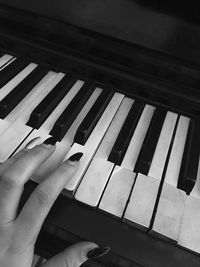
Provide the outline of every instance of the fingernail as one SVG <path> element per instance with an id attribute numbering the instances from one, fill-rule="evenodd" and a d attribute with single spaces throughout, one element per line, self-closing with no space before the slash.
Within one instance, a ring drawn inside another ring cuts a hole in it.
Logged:
<path id="1" fill-rule="evenodd" d="M 54 137 L 51 137 L 47 139 L 43 142 L 43 144 L 48 145 L 55 145 L 57 141 Z"/>
<path id="2" fill-rule="evenodd" d="M 83 155 L 83 153 L 81 152 L 80 152 L 73 154 L 69 159 L 68 157 L 68 162 L 70 162 L 74 164 L 76 162 L 80 160 Z"/>
<path id="3" fill-rule="evenodd" d="M 26 144 L 25 149 L 28 149 L 29 150 L 33 148 L 37 145 L 38 145 L 39 141 L 41 138 L 42 137 L 37 137 L 31 140 Z"/>
<path id="4" fill-rule="evenodd" d="M 93 249 L 87 253 L 87 258 L 90 259 L 98 258 L 104 255 L 110 251 L 110 247 L 99 247 L 94 249 Z"/>

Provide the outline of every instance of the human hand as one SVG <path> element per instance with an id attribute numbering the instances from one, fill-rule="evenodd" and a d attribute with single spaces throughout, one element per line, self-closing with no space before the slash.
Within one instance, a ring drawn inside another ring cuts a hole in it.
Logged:
<path id="1" fill-rule="evenodd" d="M 55 150 L 55 142 L 53 138 L 46 140 L 44 144 L 37 145 L 38 138 L 31 140 L 28 145 L 14 156 L 0 165 L 0 267 L 31 267 L 33 259 L 34 247 L 36 240 L 42 225 L 48 213 L 54 202 L 66 184 L 74 174 L 78 168 L 79 164 L 79 160 L 82 155 L 81 153 L 75 154 L 58 167 L 50 176 L 37 186 L 23 207 L 19 215 L 17 215 L 17 211 L 21 195 L 25 184 L 39 167 Z M 96 244 L 89 242 L 81 242 L 68 248 L 63 252 L 57 255 L 43 264 L 42 267 L 78 267 L 89 258 L 93 258 L 101 255 L 107 252 L 107 248 L 99 248 Z"/>

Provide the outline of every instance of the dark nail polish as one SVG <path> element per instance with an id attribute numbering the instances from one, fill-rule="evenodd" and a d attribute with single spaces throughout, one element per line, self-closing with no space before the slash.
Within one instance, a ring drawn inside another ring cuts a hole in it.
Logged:
<path id="1" fill-rule="evenodd" d="M 54 137 L 49 137 L 51 138 L 46 139 L 43 143 L 47 145 L 55 145 L 57 141 Z"/>
<path id="2" fill-rule="evenodd" d="M 80 159 L 83 155 L 83 153 L 79 152 L 74 154 L 67 160 L 74 162 L 75 161 L 79 161 Z"/>
<path id="3" fill-rule="evenodd" d="M 110 247 L 100 247 L 96 248 L 88 252 L 87 255 L 88 259 L 92 259 L 100 257 L 104 255 L 110 251 Z"/>

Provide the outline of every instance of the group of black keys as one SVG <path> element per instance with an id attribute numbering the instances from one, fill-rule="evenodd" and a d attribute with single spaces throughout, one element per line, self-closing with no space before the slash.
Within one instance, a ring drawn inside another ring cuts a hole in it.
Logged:
<path id="1" fill-rule="evenodd" d="M 185 146 L 178 183 L 178 188 L 190 193 L 196 181 L 199 161 L 200 147 L 200 125 L 199 120 L 194 118 L 190 122 L 189 129 Z M 62 79 L 40 103 L 33 111 L 26 125 L 38 130 L 44 122 L 63 98 L 70 90 L 77 80 L 73 75 L 67 75 Z M 53 136 L 60 142 L 93 92 L 96 87 L 94 81 L 86 81 L 82 87 L 57 120 L 49 134 Z M 163 124 L 168 110 L 164 108 L 156 108 L 143 144 L 135 167 L 134 172 L 139 172 L 147 175 L 150 167 Z M 145 104 L 142 100 L 136 100 L 133 104 L 123 125 L 111 151 L 108 160 L 120 166 L 141 114 L 144 108 Z M 46 67 L 38 66 L 0 102 L 0 118 L 4 119 L 37 84 L 49 71 Z M 84 145 L 115 92 L 105 88 L 79 126 L 74 138 L 74 142 Z M 0 88 L 2 87 L 27 66 L 30 62 L 24 59 L 17 59 L 0 71 Z"/>

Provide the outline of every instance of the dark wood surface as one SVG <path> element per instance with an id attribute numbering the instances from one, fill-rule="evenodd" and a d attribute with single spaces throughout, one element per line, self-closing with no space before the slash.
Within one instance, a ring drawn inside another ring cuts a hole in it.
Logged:
<path id="1" fill-rule="evenodd" d="M 52 0 L 31 0 L 27 1 L 21 0 L 0 0 L 0 3 L 26 10 L 62 21 L 113 37 L 167 54 L 177 58 L 191 62 L 200 63 L 200 29 L 199 6 L 197 1 L 161 1 L 155 0 L 151 1 L 141 0 L 59 0 L 56 1 Z"/>
<path id="2" fill-rule="evenodd" d="M 89 77 L 101 83 L 113 86 L 114 89 L 133 97 L 142 97 L 148 103 L 167 106 L 168 109 L 190 116 L 199 116 L 200 112 L 200 93 L 199 89 L 200 83 L 200 69 L 198 65 L 193 62 L 189 63 L 165 54 L 130 43 L 91 31 L 87 29 L 64 23 L 35 14 L 18 10 L 0 5 L 0 48 L 2 51 L 27 58 L 35 62 L 46 64 L 52 70 L 65 72 L 72 71 L 84 79 Z"/>

